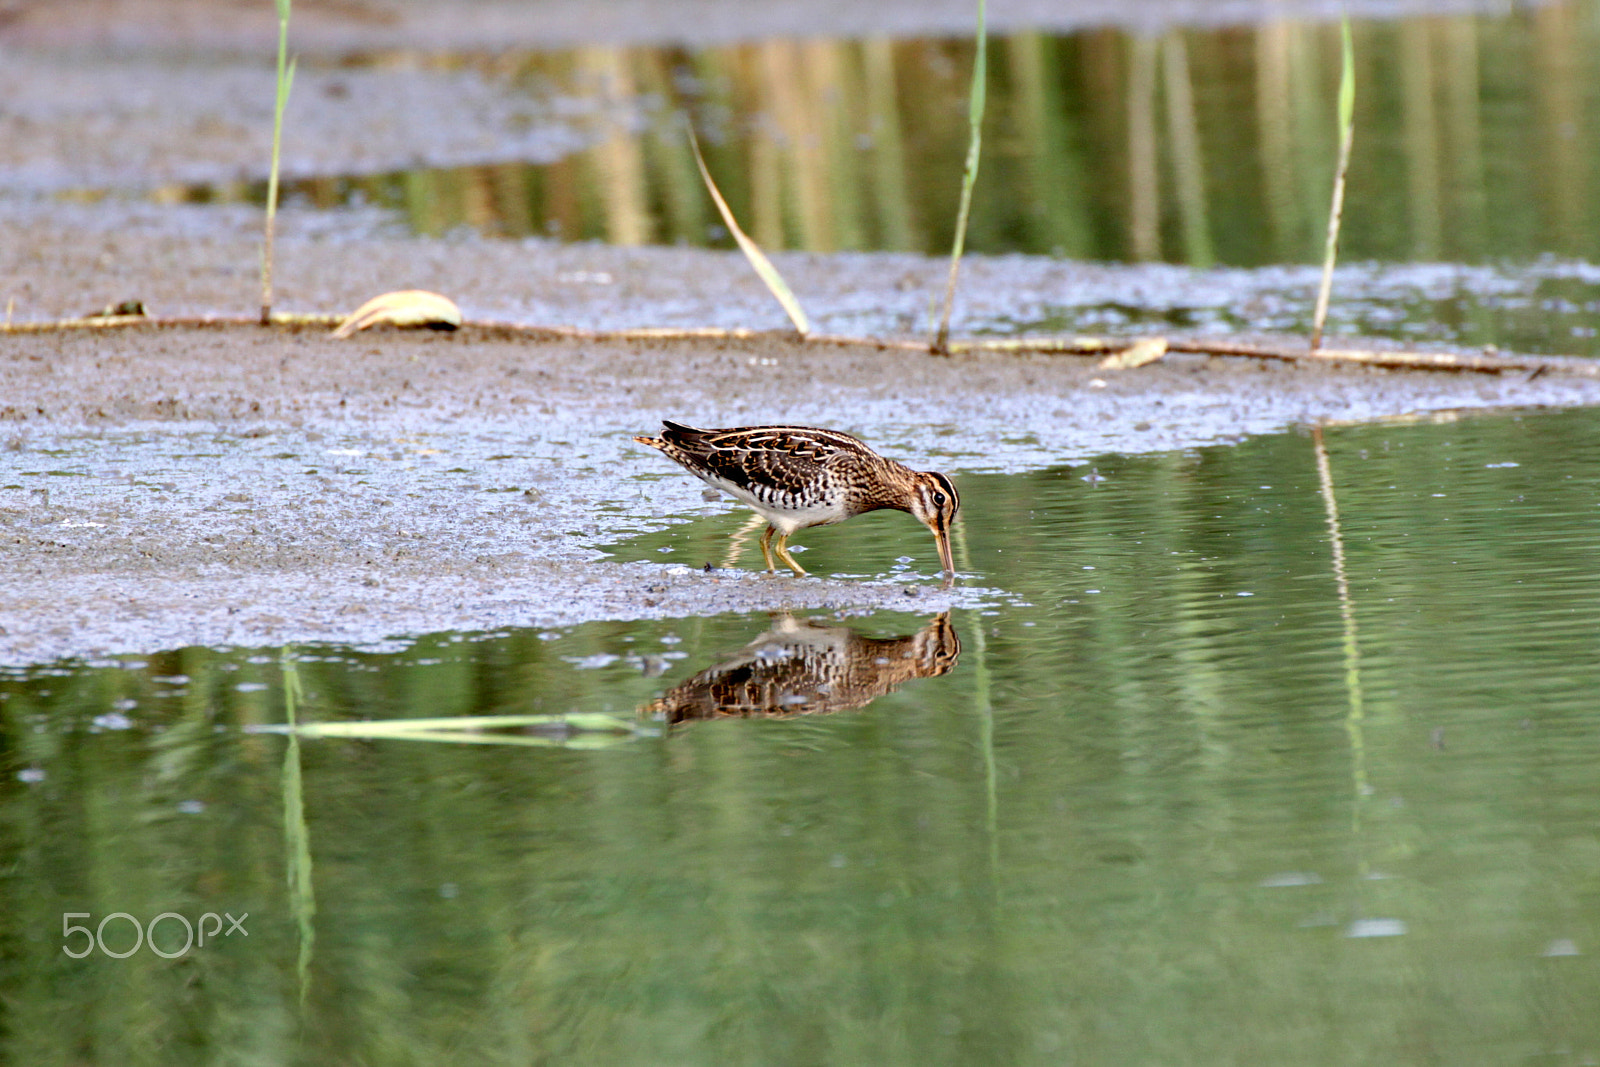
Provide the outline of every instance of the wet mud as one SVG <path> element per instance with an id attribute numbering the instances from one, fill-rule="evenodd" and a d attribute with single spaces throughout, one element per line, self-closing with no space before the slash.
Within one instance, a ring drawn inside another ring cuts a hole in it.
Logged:
<path id="1" fill-rule="evenodd" d="M 6 337 L 0 351 L 0 539 L 8 595 L 0 609 L 0 660 L 11 663 L 188 645 L 337 641 L 368 645 L 417 632 L 560 626 L 593 619 L 803 608 L 945 607 L 1003 596 L 990 577 L 972 576 L 945 592 L 920 559 L 924 532 L 907 525 L 924 575 L 916 581 L 851 582 L 606 561 L 604 544 L 707 508 L 700 485 L 629 439 L 669 416 L 715 426 L 774 420 L 846 427 L 907 462 L 954 473 L 1035 468 L 1111 452 L 1181 448 L 1322 419 L 1363 419 L 1410 411 L 1600 401 L 1600 387 L 1589 380 L 1318 370 L 1193 357 L 1112 374 L 1083 359 L 1037 356 L 935 357 L 802 347 L 779 338 L 737 344 L 529 342 L 465 331 L 452 335 L 382 332 L 339 343 L 318 332 L 143 328 Z"/>
<path id="2" fill-rule="evenodd" d="M 711 426 L 785 420 L 854 431 L 894 458 L 953 474 L 1032 470 L 1112 452 L 1145 452 L 1220 443 L 1323 419 L 1362 420 L 1414 412 L 1600 402 L 1593 379 L 1344 370 L 1188 356 L 1115 373 L 1073 356 L 989 355 L 954 358 L 796 345 L 778 334 L 740 343 L 547 341 L 470 328 L 455 334 L 378 331 L 340 342 L 318 329 L 141 328 L 0 335 L 0 663 L 15 664 L 178 647 L 324 641 L 377 645 L 427 631 L 563 626 L 587 620 L 783 609 L 943 608 L 1004 597 L 995 577 L 971 575 L 944 591 L 934 575 L 924 531 L 908 523 L 921 578 L 852 582 L 607 561 L 605 544 L 709 509 L 700 484 L 630 439 L 670 418 Z M 71 21 L 90 5 L 12 5 L 0 30 L 7 107 L 0 122 L 0 297 L 13 321 L 50 320 L 137 298 L 158 314 L 250 314 L 258 305 L 259 214 L 243 208 L 161 204 L 146 194 L 167 180 L 261 173 L 261 102 L 243 88 L 207 93 L 231 68 L 138 52 L 150 4 L 105 5 L 93 29 Z M 279 310 L 346 311 L 380 291 L 421 286 L 453 296 L 470 319 L 590 326 L 693 325 L 781 328 L 781 314 L 736 253 L 403 236 L 379 213 L 284 211 L 276 271 Z M 1160 310 L 1207 290 L 1242 305 L 1308 298 L 1315 275 L 1307 270 L 1207 273 L 1000 257 L 972 260 L 963 272 L 958 331 L 1027 319 L 1037 309 L 1118 300 Z M 944 264 L 912 255 L 776 256 L 821 329 L 886 336 L 919 330 Z M 467 93 L 422 115 L 465 152 L 524 122 Z M 397 96 L 352 83 L 329 89 L 310 66 L 296 90 L 354 103 L 356 127 L 391 129 Z M 161 65 L 178 79 L 142 110 L 126 69 L 78 64 L 67 47 L 123 48 L 123 62 Z M 364 42 L 385 42 L 411 19 L 460 5 L 327 5 L 374 14 Z M 59 191 L 114 174 L 123 193 L 62 198 Z M 379 132 L 367 140 L 376 166 L 399 149 Z M 306 33 L 334 16 L 306 3 Z M 228 48 L 195 29 L 188 48 Z"/>

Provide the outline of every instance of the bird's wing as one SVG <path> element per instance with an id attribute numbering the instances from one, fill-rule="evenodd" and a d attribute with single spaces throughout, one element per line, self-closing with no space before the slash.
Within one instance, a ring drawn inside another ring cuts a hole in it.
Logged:
<path id="1" fill-rule="evenodd" d="M 759 485 L 787 493 L 797 493 L 817 482 L 825 469 L 871 454 L 861 442 L 847 434 L 810 428 L 774 426 L 700 432 L 673 436 L 674 443 L 697 457 L 709 473 L 741 489 L 752 490 Z"/>

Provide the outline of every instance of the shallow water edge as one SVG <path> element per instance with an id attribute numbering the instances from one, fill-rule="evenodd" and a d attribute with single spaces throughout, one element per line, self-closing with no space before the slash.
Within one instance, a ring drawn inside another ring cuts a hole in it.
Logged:
<path id="1" fill-rule="evenodd" d="M 383 332 L 346 345 L 313 334 L 284 338 L 252 331 L 173 330 L 11 337 L 0 370 L 0 395 L 33 397 L 32 409 L 11 411 L 0 456 L 0 507 L 9 595 L 0 613 L 0 661 L 11 664 L 196 645 L 275 645 L 306 640 L 371 645 L 405 634 L 791 608 L 897 608 L 931 612 L 1003 596 L 1004 590 L 939 589 L 924 530 L 905 524 L 912 573 L 878 581 L 799 580 L 670 564 L 608 563 L 599 546 L 711 510 L 700 485 L 629 441 L 667 416 L 714 426 L 784 420 L 850 429 L 895 458 L 955 475 L 1091 463 L 1101 453 L 1157 452 L 1219 444 L 1296 425 L 1503 407 L 1600 403 L 1600 383 L 1579 379 L 1320 370 L 1228 360 L 1180 359 L 1118 374 L 1061 356 L 989 356 L 964 359 L 800 350 L 776 338 L 734 345 L 484 342 Z"/>

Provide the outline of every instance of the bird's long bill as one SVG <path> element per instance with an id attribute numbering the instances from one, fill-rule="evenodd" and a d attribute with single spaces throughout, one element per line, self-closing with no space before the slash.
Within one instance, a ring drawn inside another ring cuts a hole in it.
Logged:
<path id="1" fill-rule="evenodd" d="M 952 580 L 955 574 L 949 528 L 942 523 L 930 526 L 935 537 L 943 570 Z"/>

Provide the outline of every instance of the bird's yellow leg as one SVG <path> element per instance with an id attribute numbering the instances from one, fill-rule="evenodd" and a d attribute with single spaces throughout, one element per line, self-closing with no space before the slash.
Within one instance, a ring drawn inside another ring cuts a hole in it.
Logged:
<path id="1" fill-rule="evenodd" d="M 771 546 L 772 538 L 777 529 L 769 523 L 759 542 L 762 551 L 768 573 L 775 573 L 775 566 Z"/>
<path id="2" fill-rule="evenodd" d="M 794 560 L 787 548 L 788 534 L 781 534 L 774 546 L 777 556 L 794 571 L 797 576 L 806 576 L 807 572 Z"/>

